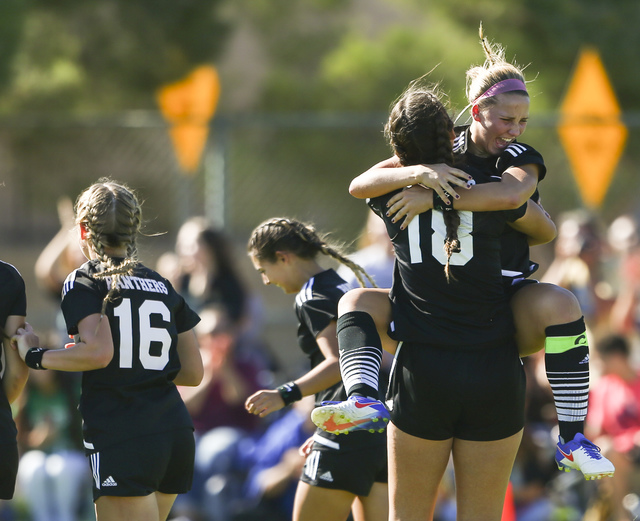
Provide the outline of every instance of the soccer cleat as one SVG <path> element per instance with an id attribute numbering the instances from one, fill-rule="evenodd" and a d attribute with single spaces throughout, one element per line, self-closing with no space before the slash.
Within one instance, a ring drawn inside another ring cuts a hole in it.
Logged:
<path id="1" fill-rule="evenodd" d="M 346 401 L 338 402 L 328 401 L 322 402 L 321 406 L 314 409 L 311 414 L 311 419 L 316 426 L 327 432 L 335 434 L 345 434 L 359 430 L 366 430 L 370 432 L 383 432 L 389 420 L 389 414 L 384 404 L 380 401 L 358 396 L 351 396 Z"/>
<path id="2" fill-rule="evenodd" d="M 615 469 L 614 465 L 606 458 L 601 453 L 600 448 L 587 439 L 581 433 L 577 433 L 573 440 L 566 443 L 562 443 L 562 437 L 558 443 L 555 458 L 559 469 L 568 472 L 571 470 L 581 470 L 586 480 L 602 479 L 600 478 L 613 476 Z"/>

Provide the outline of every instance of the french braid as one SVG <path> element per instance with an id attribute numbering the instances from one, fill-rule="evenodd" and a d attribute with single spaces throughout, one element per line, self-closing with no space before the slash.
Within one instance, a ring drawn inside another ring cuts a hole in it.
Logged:
<path id="1" fill-rule="evenodd" d="M 318 253 L 331 257 L 352 270 L 361 286 L 365 287 L 365 278 L 373 287 L 377 287 L 374 281 L 364 269 L 344 255 L 338 246 L 328 243 L 324 237 L 320 236 L 313 226 L 296 220 L 285 218 L 272 218 L 260 224 L 252 233 L 248 243 L 248 252 L 254 255 L 258 259 L 272 262 L 276 261 L 276 251 L 288 251 L 303 259 L 314 259 Z"/>
<path id="2" fill-rule="evenodd" d="M 109 290 L 103 301 L 101 314 L 104 315 L 108 301 L 112 301 L 117 290 L 122 276 L 130 274 L 138 262 L 136 238 L 141 226 L 141 209 L 140 204 L 134 193 L 125 186 L 114 182 L 108 179 L 101 179 L 80 194 L 76 203 L 76 223 L 84 225 L 88 233 L 87 238 L 96 254 L 100 263 L 102 270 L 94 275 L 98 278 L 108 279 Z M 117 264 L 106 252 L 108 248 L 124 248 L 126 253 L 125 259 Z"/>

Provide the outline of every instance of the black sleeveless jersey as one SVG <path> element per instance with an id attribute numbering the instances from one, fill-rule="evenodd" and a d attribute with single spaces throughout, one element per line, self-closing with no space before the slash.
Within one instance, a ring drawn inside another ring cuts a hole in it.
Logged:
<path id="1" fill-rule="evenodd" d="M 294 309 L 299 322 L 298 329 L 298 344 L 310 361 L 310 369 L 314 368 L 325 359 L 317 343 L 316 338 L 331 322 L 337 320 L 338 312 L 338 303 L 343 294 L 350 289 L 349 284 L 332 269 L 328 269 L 317 274 L 307 281 L 295 298 Z M 318 428 L 315 434 L 321 437 L 340 442 L 340 446 L 347 447 L 377 446 L 386 444 L 386 433 L 369 433 L 365 431 L 352 432 L 348 437 L 328 433 Z M 320 405 L 323 400 L 345 401 L 347 396 L 342 380 L 334 385 L 316 394 L 316 406 Z"/>
<path id="2" fill-rule="evenodd" d="M 15 267 L 0 260 L 0 285 L 2 296 L 0 299 L 0 324 L 3 329 L 9 316 L 26 316 L 26 292 L 24 282 L 20 274 Z M 15 424 L 12 417 L 12 412 L 3 386 L 0 384 L 0 444 L 9 443 L 15 443 L 17 432 Z M 6 362 L 4 348 L 0 343 L 0 380 L 3 378 L 6 370 Z"/>
<path id="3" fill-rule="evenodd" d="M 539 173 L 538 181 L 542 181 L 546 175 L 546 169 L 542 155 L 531 146 L 514 141 L 497 157 L 479 157 L 472 154 L 467 147 L 470 140 L 469 126 L 455 128 L 457 136 L 454 142 L 454 152 L 458 161 L 479 171 L 492 176 L 499 180 L 504 172 L 509 168 L 532 164 L 538 165 Z M 528 242 L 525 235 L 507 226 L 501 239 L 502 247 L 501 251 L 502 265 L 506 277 L 529 276 L 537 269 L 538 265 L 530 261 L 530 252 Z M 531 198 L 535 201 L 539 201 L 539 196 L 537 189 Z"/>
<path id="4" fill-rule="evenodd" d="M 447 258 L 443 248 L 446 235 L 444 212 L 435 210 L 425 212 L 414 218 L 405 230 L 400 229 L 401 221 L 394 223 L 386 215 L 386 203 L 397 191 L 369 200 L 369 205 L 384 221 L 395 250 L 396 260 L 391 297 L 393 304 L 393 321 L 391 332 L 396 340 L 417 342 L 445 346 L 461 346 L 481 348 L 513 334 L 513 322 L 502 279 L 500 254 L 501 238 L 507 222 L 516 220 L 526 213 L 526 204 L 514 211 L 480 212 L 457 211 L 461 221 L 457 231 L 461 250 L 451 256 L 450 265 L 453 277 L 448 283 L 445 273 Z M 485 182 L 489 179 L 467 168 L 478 182 Z"/>
<path id="5" fill-rule="evenodd" d="M 181 367 L 177 351 L 177 335 L 191 329 L 200 321 L 198 315 L 187 306 L 184 300 L 173 288 L 169 282 L 154 271 L 140 264 L 134 270 L 132 276 L 123 276 L 116 297 L 107 306 L 106 317 L 109 321 L 114 347 L 113 358 L 106 368 L 83 372 L 80 409 L 83 419 L 83 429 L 86 446 L 103 447 L 121 440 L 193 425 L 191 419 L 173 381 Z M 87 316 L 101 312 L 103 300 L 108 291 L 110 279 L 100 279 L 93 276 L 100 268 L 97 261 L 89 261 L 68 276 L 63 287 L 62 308 L 69 334 L 78 334 L 78 323 Z"/>

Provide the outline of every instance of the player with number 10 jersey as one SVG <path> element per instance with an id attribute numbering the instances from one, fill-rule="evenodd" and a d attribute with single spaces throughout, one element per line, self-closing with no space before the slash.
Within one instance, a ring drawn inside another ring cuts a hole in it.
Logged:
<path id="1" fill-rule="evenodd" d="M 508 222 L 513 222 L 525 214 L 526 204 L 516 210 L 489 212 L 458 211 L 460 222 L 458 229 L 459 249 L 448 259 L 443 247 L 447 233 L 443 211 L 435 210 L 423 213 L 413 219 L 406 230 L 401 229 L 401 223 L 387 216 L 387 202 L 397 191 L 369 200 L 368 204 L 384 221 L 394 246 L 396 257 L 394 281 L 390 294 L 394 310 L 390 333 L 403 341 L 424 342 L 441 346 L 474 346 L 479 349 L 513 336 L 514 328 L 508 301 L 505 295 L 500 265 L 501 247 L 500 238 Z M 490 178 L 469 168 L 477 183 L 489 182 Z M 448 280 L 443 269 L 447 262 L 452 266 L 453 280 Z"/>

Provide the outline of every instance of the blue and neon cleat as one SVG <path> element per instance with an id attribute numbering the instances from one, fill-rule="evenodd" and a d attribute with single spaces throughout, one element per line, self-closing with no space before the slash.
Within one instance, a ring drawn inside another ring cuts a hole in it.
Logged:
<path id="1" fill-rule="evenodd" d="M 344 402 L 322 402 L 321 406 L 314 409 L 311 414 L 311 419 L 316 426 L 327 432 L 335 434 L 345 434 L 359 430 L 365 430 L 371 432 L 383 432 L 389 420 L 389 413 L 384 404 L 380 401 L 360 396 L 351 396 Z"/>
<path id="2" fill-rule="evenodd" d="M 601 453 L 600 448 L 587 439 L 579 432 L 574 439 L 564 444 L 561 437 L 558 443 L 555 459 L 559 469 L 568 472 L 571 470 L 581 470 L 586 480 L 602 479 L 600 478 L 613 476 L 615 469 L 614 465 L 606 458 Z"/>

